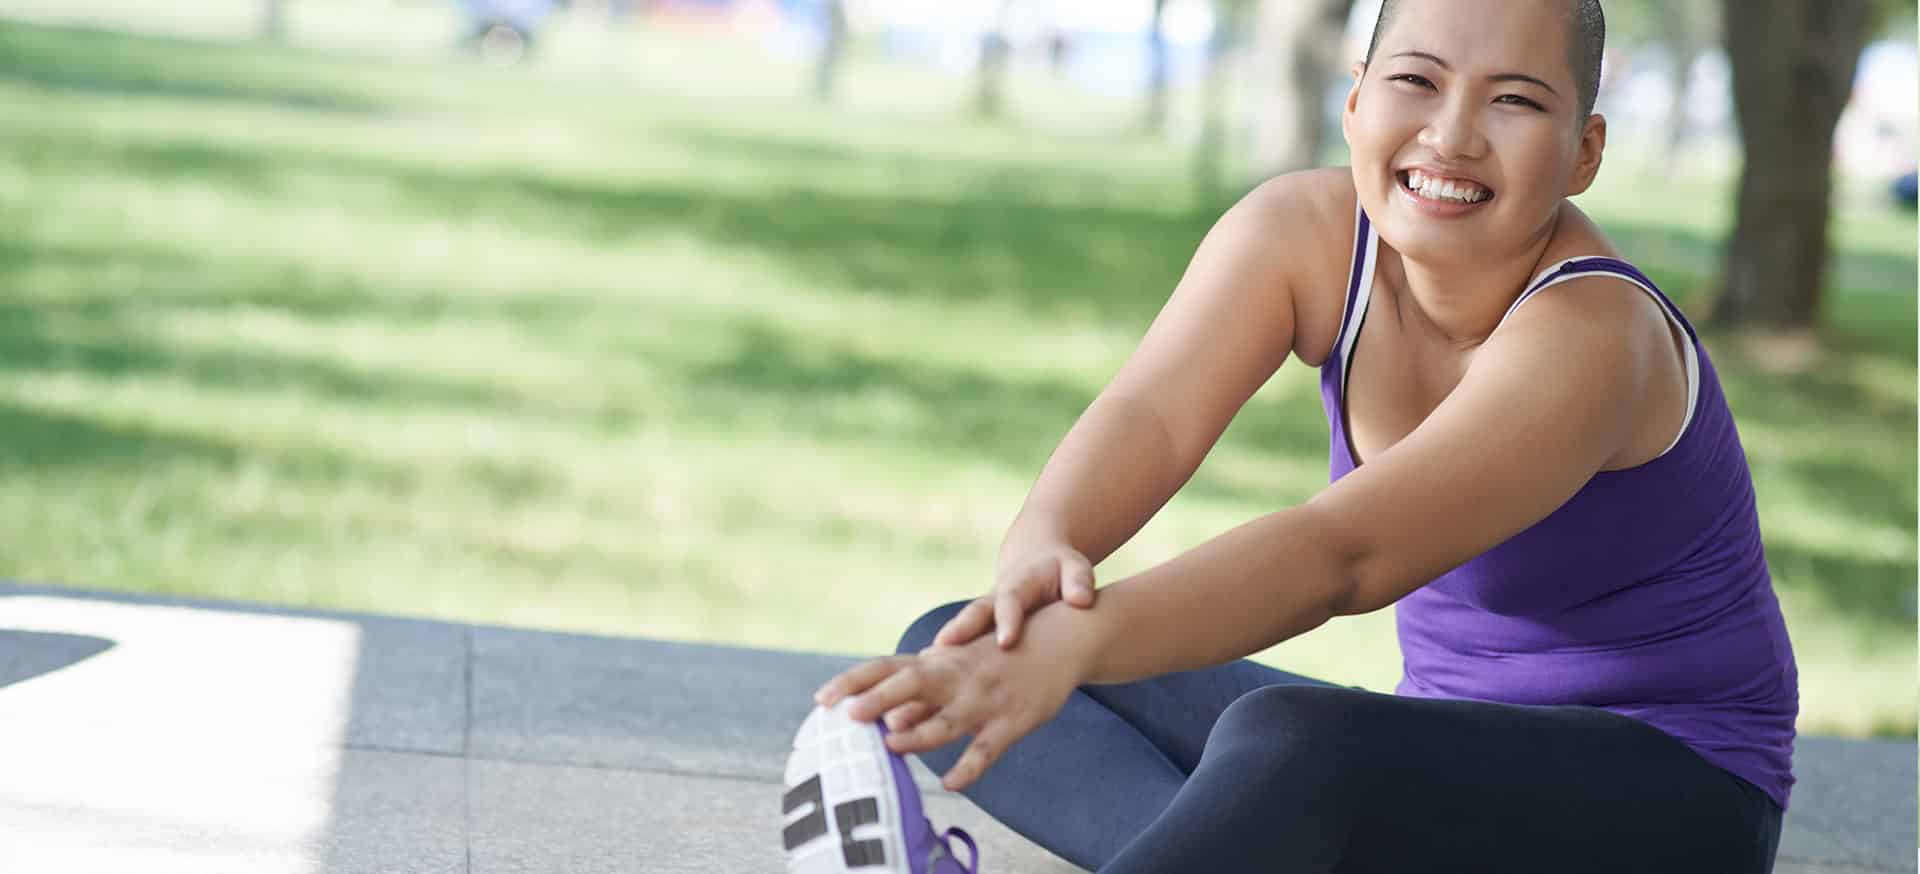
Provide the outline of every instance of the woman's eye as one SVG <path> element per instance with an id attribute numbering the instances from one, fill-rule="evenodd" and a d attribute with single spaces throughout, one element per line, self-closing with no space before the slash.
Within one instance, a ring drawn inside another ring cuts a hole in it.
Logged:
<path id="1" fill-rule="evenodd" d="M 1416 86 L 1429 88 L 1433 87 L 1432 83 L 1424 77 L 1414 74 L 1397 74 L 1389 77 L 1389 81 L 1405 81 Z"/>

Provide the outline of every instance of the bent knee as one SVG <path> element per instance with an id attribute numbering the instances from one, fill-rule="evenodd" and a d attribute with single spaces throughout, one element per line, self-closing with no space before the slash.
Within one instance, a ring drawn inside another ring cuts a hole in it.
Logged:
<path id="1" fill-rule="evenodd" d="M 900 654 L 915 653 L 932 645 L 933 640 L 939 630 L 955 617 L 971 601 L 957 601 L 934 608 L 921 616 L 913 622 L 899 640 L 895 651 Z"/>
<path id="2" fill-rule="evenodd" d="M 1215 725 L 1208 743 L 1211 748 L 1217 741 L 1229 747 L 1244 739 L 1269 750 L 1284 748 L 1297 754 L 1305 749 L 1313 754 L 1334 753 L 1353 747 L 1367 732 L 1367 698 L 1375 693 L 1341 687 L 1301 684 L 1285 684 L 1264 687 L 1244 694 L 1227 707 Z"/>

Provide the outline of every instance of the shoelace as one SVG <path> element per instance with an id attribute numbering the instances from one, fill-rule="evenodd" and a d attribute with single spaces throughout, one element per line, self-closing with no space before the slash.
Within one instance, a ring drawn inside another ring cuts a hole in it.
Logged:
<path id="1" fill-rule="evenodd" d="M 951 827 L 938 837 L 939 842 L 927 861 L 927 867 L 930 872 L 935 870 L 934 863 L 943 857 L 952 861 L 956 864 L 960 864 L 958 858 L 949 842 L 957 838 L 970 849 L 970 862 L 962 866 L 967 874 L 978 874 L 979 853 L 974 839 L 959 827 Z"/>

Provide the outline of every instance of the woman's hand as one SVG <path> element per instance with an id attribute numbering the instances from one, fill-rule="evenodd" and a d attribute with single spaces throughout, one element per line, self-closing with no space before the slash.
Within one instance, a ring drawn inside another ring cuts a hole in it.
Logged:
<path id="1" fill-rule="evenodd" d="M 992 593 L 970 602 L 935 635 L 934 645 L 959 646 L 972 642 L 991 626 L 997 628 L 997 642 L 1003 648 L 1011 648 L 1017 643 L 1023 621 L 1027 615 L 1059 600 L 1078 608 L 1091 608 L 1095 600 L 1095 585 L 1092 565 L 1081 552 L 1063 543 L 1051 543 L 1030 550 L 1002 564 L 1003 569 Z"/>
<path id="2" fill-rule="evenodd" d="M 943 776 L 942 785 L 952 792 L 970 785 L 1015 742 L 1056 715 L 1091 665 L 1093 636 L 1085 615 L 1067 616 L 1063 607 L 1036 613 L 1035 621 L 1065 619 L 1018 650 L 1008 652 L 983 637 L 963 646 L 932 646 L 916 655 L 879 658 L 855 666 L 824 684 L 814 697 L 822 706 L 832 706 L 842 698 L 856 695 L 848 714 L 857 721 L 869 722 L 886 717 L 888 748 L 898 754 L 925 752 L 969 735 L 974 739 L 954 766 Z"/>

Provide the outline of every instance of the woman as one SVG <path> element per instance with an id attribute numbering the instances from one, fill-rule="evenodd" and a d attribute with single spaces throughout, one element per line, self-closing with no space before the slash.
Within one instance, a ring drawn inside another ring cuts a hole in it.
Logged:
<path id="1" fill-rule="evenodd" d="M 833 747 L 885 761 L 914 752 L 992 816 L 1074 863 L 1104 872 L 1224 871 L 1759 872 L 1770 870 L 1790 786 L 1798 673 L 1764 559 L 1748 468 L 1710 360 L 1680 312 L 1570 202 L 1598 173 L 1607 126 L 1592 110 L 1604 29 L 1597 0 L 1403 0 L 1386 3 L 1342 113 L 1353 167 L 1285 175 L 1261 186 L 1219 220 L 1144 340 L 1055 451 L 1005 538 L 994 594 L 929 612 L 905 634 L 898 655 L 857 665 L 823 686 L 788 773 L 796 783 L 825 768 L 817 738 L 861 729 L 871 742 Z M 1130 537 L 1192 473 L 1236 411 L 1290 353 L 1321 370 L 1333 484 L 1306 503 L 1257 518 L 1157 567 L 1094 591 L 1091 568 Z M 1337 686 L 1243 660 L 1330 620 L 1395 605 L 1405 671 L 1393 695 Z M 915 797 L 842 822 L 882 821 L 900 871 L 943 870 Z M 847 870 L 866 855 L 847 849 L 834 869 L 794 849 L 793 870 Z M 857 807 L 832 788 L 821 807 Z"/>

